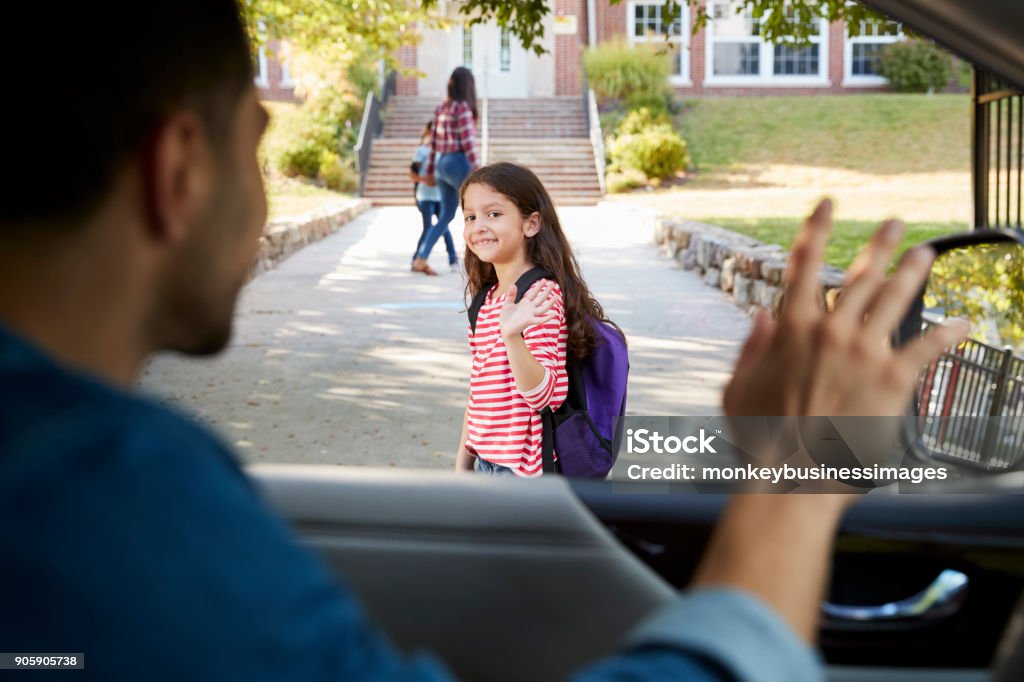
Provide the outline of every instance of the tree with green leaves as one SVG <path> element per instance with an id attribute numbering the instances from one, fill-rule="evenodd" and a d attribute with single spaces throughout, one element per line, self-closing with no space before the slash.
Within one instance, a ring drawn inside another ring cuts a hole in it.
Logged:
<path id="1" fill-rule="evenodd" d="M 415 26 L 421 22 L 430 26 L 444 25 L 445 19 L 438 14 L 439 0 L 353 0 L 346 2 L 334 0 L 242 0 L 243 11 L 255 43 L 261 44 L 270 39 L 284 37 L 301 49 L 317 53 L 327 58 L 332 54 L 345 54 L 356 50 L 392 60 L 399 47 L 416 43 L 419 38 Z M 735 4 L 738 12 L 749 10 L 758 23 L 762 37 L 772 42 L 787 40 L 806 44 L 812 34 L 813 21 L 822 17 L 830 21 L 844 20 L 852 33 L 862 21 L 885 20 L 884 16 L 860 4 L 839 0 L 741 0 Z M 517 37 L 526 49 L 543 54 L 544 23 L 553 8 L 549 0 L 466 0 L 459 5 L 459 12 L 469 26 L 494 20 Z M 689 4 L 695 12 L 695 27 L 702 27 L 709 20 L 705 0 L 666 0 L 662 9 L 663 24 L 667 27 L 680 17 L 684 3 Z M 610 0 L 611 4 L 619 4 L 623 0 Z"/>
<path id="2" fill-rule="evenodd" d="M 972 324 L 972 337 L 995 347 L 1011 346 L 1019 353 L 1024 351 L 1024 249 L 1017 245 L 992 244 L 948 252 L 940 257 L 933 266 L 926 291 L 924 303 L 926 307 L 939 310 L 945 317 L 963 317 Z"/>
<path id="3" fill-rule="evenodd" d="M 771 42 L 791 41 L 798 44 L 809 43 L 815 20 L 822 18 L 832 21 L 844 20 L 852 35 L 863 21 L 885 21 L 885 16 L 858 3 L 851 3 L 845 0 L 741 0 L 736 5 L 737 14 L 748 10 L 758 22 L 761 36 Z M 551 10 L 549 3 L 542 0 L 468 0 L 459 8 L 470 24 L 481 23 L 493 19 L 518 37 L 525 48 L 541 55 L 545 51 L 540 43 L 544 35 L 543 22 Z M 705 0 L 665 0 L 661 13 L 663 25 L 668 27 L 681 16 L 684 3 L 690 5 L 695 13 L 695 29 L 705 26 L 709 17 Z M 429 9 L 437 6 L 437 0 L 424 0 L 423 5 Z M 611 5 L 619 4 L 623 0 L 610 0 Z"/>

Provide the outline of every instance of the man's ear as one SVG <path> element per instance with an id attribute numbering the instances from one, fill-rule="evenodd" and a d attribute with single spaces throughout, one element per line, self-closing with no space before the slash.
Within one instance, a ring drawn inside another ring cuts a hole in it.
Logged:
<path id="1" fill-rule="evenodd" d="M 207 208 L 214 180 L 214 159 L 206 129 L 198 115 L 192 112 L 182 111 L 165 120 L 154 133 L 143 166 L 145 199 L 149 221 L 149 236 L 155 240 L 177 242 L 186 236 L 190 226 Z"/>
<path id="2" fill-rule="evenodd" d="M 524 223 L 524 234 L 527 238 L 531 238 L 540 232 L 542 222 L 540 214 L 538 212 L 534 212 L 527 217 Z"/>

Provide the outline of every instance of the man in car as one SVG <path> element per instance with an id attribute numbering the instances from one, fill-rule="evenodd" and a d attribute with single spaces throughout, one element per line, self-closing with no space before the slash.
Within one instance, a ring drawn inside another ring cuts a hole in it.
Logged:
<path id="1" fill-rule="evenodd" d="M 20 95 L 3 108 L 8 187 L 0 206 L 0 522 L 0 650 L 7 652 L 86 652 L 85 669 L 76 680 L 449 680 L 443 664 L 429 655 L 402 656 L 363 618 L 353 597 L 263 502 L 227 447 L 194 423 L 131 393 L 137 374 L 150 354 L 166 348 L 197 356 L 218 353 L 229 341 L 236 298 L 247 278 L 266 217 L 266 202 L 256 150 L 268 119 L 253 86 L 249 46 L 234 0 L 72 3 L 55 15 L 42 2 L 25 6 L 28 30 L 9 31 L 8 52 L 28 57 L 7 71 L 7 89 Z M 836 526 L 849 495 L 751 495 L 735 497 L 721 520 L 692 591 L 632 633 L 619 654 L 580 673 L 580 679 L 812 680 L 821 674 L 812 644 Z M 958 326 L 943 327 L 897 353 L 884 342 L 926 274 L 931 257 L 917 251 L 886 281 L 884 267 L 898 240 L 899 224 L 884 225 L 851 271 L 847 291 L 836 314 L 825 315 L 817 306 L 816 275 L 831 222 L 827 201 L 807 221 L 793 254 L 786 309 L 777 323 L 759 314 L 724 399 L 731 415 L 888 415 L 901 413 L 917 370 L 966 332 Z M 60 66 L 51 70 L 37 54 L 41 49 Z"/>

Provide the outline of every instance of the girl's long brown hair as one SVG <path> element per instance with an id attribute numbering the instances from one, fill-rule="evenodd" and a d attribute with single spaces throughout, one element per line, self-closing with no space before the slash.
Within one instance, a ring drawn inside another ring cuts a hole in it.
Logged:
<path id="1" fill-rule="evenodd" d="M 552 200 L 536 175 L 526 167 L 506 162 L 501 162 L 479 168 L 467 177 L 460 190 L 460 203 L 464 203 L 465 192 L 471 184 L 485 184 L 514 203 L 524 218 L 536 212 L 541 217 L 541 227 L 536 235 L 526 240 L 527 260 L 551 273 L 561 288 L 568 330 L 568 354 L 571 359 L 581 359 L 587 357 L 597 344 L 598 339 L 590 323 L 591 319 L 608 321 L 602 307 L 591 294 L 581 275 L 578 263 L 562 228 Z M 482 261 L 467 248 L 465 256 L 465 264 L 467 275 L 466 293 L 467 303 L 481 291 L 489 289 L 498 282 L 494 266 Z"/>
<path id="2" fill-rule="evenodd" d="M 447 93 L 450 100 L 455 101 L 461 101 L 465 102 L 469 105 L 474 121 L 479 121 L 476 92 L 475 91 L 475 79 L 471 70 L 463 66 L 455 68 L 450 76 L 447 86 Z"/>

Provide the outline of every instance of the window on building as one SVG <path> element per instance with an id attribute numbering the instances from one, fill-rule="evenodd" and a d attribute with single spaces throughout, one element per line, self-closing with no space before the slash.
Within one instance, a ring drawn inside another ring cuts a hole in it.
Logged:
<path id="1" fill-rule="evenodd" d="M 510 72 L 511 62 L 511 35 L 508 28 L 502 27 L 500 39 L 500 72 Z"/>
<path id="2" fill-rule="evenodd" d="M 748 9 L 741 13 L 736 13 L 729 3 L 717 3 L 713 6 L 710 36 L 712 44 L 713 65 L 712 74 L 722 76 L 758 76 L 760 72 L 760 48 L 759 25 Z"/>
<path id="3" fill-rule="evenodd" d="M 800 47 L 782 44 L 773 46 L 773 74 L 782 75 L 817 76 L 820 71 L 819 56 L 820 52 L 821 22 L 813 22 L 810 27 L 811 31 L 810 41 L 812 45 Z M 786 8 L 787 19 L 793 20 L 796 18 L 792 8 Z"/>
<path id="4" fill-rule="evenodd" d="M 254 57 L 254 81 L 257 87 L 262 88 L 268 88 L 269 84 L 267 64 L 265 49 L 260 47 Z"/>
<path id="5" fill-rule="evenodd" d="M 631 44 L 649 44 L 665 50 L 669 53 L 672 64 L 672 70 L 670 80 L 677 83 L 689 81 L 689 74 L 687 54 L 687 45 L 690 31 L 683 26 L 688 26 L 688 6 L 681 2 L 681 15 L 667 26 L 662 14 L 664 4 L 662 0 L 637 0 L 629 4 L 628 15 L 629 25 L 627 29 Z M 666 28 L 668 37 L 666 43 Z"/>
<path id="6" fill-rule="evenodd" d="M 292 52 L 291 45 L 286 42 L 279 42 L 275 48 L 275 56 L 279 63 L 280 67 L 280 86 L 283 88 L 294 88 L 294 83 L 290 72 L 289 63 Z"/>
<path id="7" fill-rule="evenodd" d="M 473 43 L 472 26 L 468 25 L 463 25 L 462 38 L 462 65 L 469 69 L 473 69 Z"/>
<path id="8" fill-rule="evenodd" d="M 903 36 L 901 25 L 896 22 L 888 21 L 884 22 L 861 22 L 847 39 L 846 52 L 846 76 L 847 80 L 870 82 L 883 82 L 879 72 L 879 59 L 882 51 L 886 45 L 901 40 Z"/>
<path id="9" fill-rule="evenodd" d="M 824 19 L 811 19 L 809 45 L 781 44 L 767 43 L 760 37 L 760 22 L 741 2 L 714 2 L 710 7 L 707 34 L 707 82 L 712 85 L 741 83 L 750 85 L 793 84 L 811 81 L 824 84 L 827 78 L 827 25 Z M 796 18 L 792 7 L 785 9 L 790 20 Z"/>

